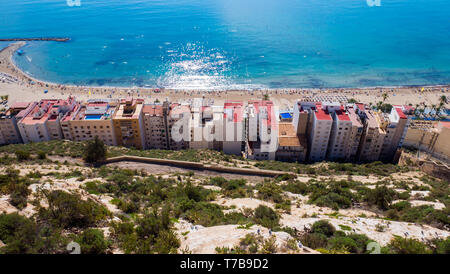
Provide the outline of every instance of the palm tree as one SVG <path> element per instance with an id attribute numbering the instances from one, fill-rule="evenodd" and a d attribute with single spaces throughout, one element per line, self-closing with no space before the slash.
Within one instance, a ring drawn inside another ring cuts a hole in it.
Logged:
<path id="1" fill-rule="evenodd" d="M 417 116 L 419 112 L 419 106 L 421 105 L 417 104 L 415 105 L 414 114 Z"/>
<path id="2" fill-rule="evenodd" d="M 385 102 L 389 96 L 388 93 L 384 93 L 382 94 L 383 102 Z"/>
<path id="3" fill-rule="evenodd" d="M 421 108 L 420 110 L 419 108 L 420 117 L 423 118 L 424 118 L 424 114 L 425 108 Z"/>
<path id="4" fill-rule="evenodd" d="M 433 104 L 431 106 L 431 111 L 434 111 L 434 115 L 432 116 L 436 117 L 437 113 L 436 106 L 437 105 Z"/>
<path id="5" fill-rule="evenodd" d="M 448 103 L 447 97 L 444 95 L 442 95 L 439 100 L 440 101 L 440 105 L 442 105 L 442 106 Z"/>
<path id="6" fill-rule="evenodd" d="M 384 102 L 380 101 L 377 103 L 377 109 L 380 110 L 381 110 L 383 103 Z"/>

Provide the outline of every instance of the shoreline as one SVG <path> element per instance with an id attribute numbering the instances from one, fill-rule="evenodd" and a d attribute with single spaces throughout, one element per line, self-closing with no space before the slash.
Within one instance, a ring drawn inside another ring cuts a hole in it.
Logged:
<path id="1" fill-rule="evenodd" d="M 198 90 L 155 88 L 131 86 L 98 86 L 70 85 L 56 83 L 37 79 L 23 71 L 15 64 L 12 57 L 16 51 L 26 45 L 26 42 L 22 41 L 8 45 L 0 51 L 0 73 L 12 76 L 13 81 L 5 84 L 12 84 L 21 87 L 22 91 L 32 89 L 37 96 L 37 89 L 41 89 L 41 97 L 55 96 L 58 94 L 65 96 L 72 95 L 78 97 L 85 98 L 87 95 L 89 99 L 98 98 L 111 98 L 131 96 L 163 100 L 167 98 L 172 100 L 189 99 L 190 96 L 210 98 L 224 100 L 243 100 L 262 99 L 266 93 L 271 99 L 280 100 L 286 99 L 288 100 L 299 99 L 314 96 L 345 96 L 349 99 L 354 98 L 364 103 L 376 103 L 383 93 L 389 93 L 391 98 L 398 95 L 412 94 L 422 94 L 415 98 L 405 98 L 403 104 L 425 103 L 432 104 L 438 103 L 436 98 L 424 98 L 422 102 L 416 101 L 424 95 L 432 93 L 442 95 L 450 96 L 450 84 L 438 85 L 383 86 L 352 88 L 299 88 L 255 89 L 241 90 L 237 89 L 221 90 Z M 0 93 L 4 88 L 5 81 L 0 81 Z M 358 98 L 367 96 L 372 98 Z M 44 93 L 43 90 L 48 90 L 48 93 Z"/>

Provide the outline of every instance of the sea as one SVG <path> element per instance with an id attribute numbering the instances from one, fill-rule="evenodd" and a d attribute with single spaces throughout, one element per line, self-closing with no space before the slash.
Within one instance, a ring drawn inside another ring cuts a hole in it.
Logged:
<path id="1" fill-rule="evenodd" d="M 24 54 L 14 56 L 13 61 L 24 71 L 37 79 L 64 84 L 99 86 L 145 87 L 196 90 L 321 88 L 347 88 L 380 86 L 437 85 L 450 83 L 450 1 L 444 0 L 151 0 L 0 0 L 0 38 L 69 37 L 70 42 L 30 42 L 23 48 Z M 0 47 L 7 46 L 8 42 L 1 42 Z"/>

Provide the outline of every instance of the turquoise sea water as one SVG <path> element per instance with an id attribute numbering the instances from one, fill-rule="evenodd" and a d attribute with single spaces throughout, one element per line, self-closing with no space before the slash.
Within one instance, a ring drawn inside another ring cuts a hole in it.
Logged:
<path id="1" fill-rule="evenodd" d="M 129 0 L 81 0 L 81 6 L 68 6 L 66 0 L 0 0 L 0 38 L 55 36 L 71 37 L 69 43 L 43 42 L 31 42 L 24 49 L 27 54 L 14 57 L 15 62 L 25 71 L 35 77 L 52 82 L 88 85 L 144 86 L 195 89 L 326 87 L 345 87 L 444 84 L 450 83 L 450 0 L 381 0 L 381 6 L 369 6 L 366 0 Z"/>

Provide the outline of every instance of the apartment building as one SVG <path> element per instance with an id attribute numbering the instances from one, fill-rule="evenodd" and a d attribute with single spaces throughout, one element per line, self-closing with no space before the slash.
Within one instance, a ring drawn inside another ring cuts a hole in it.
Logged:
<path id="1" fill-rule="evenodd" d="M 191 116 L 189 122 L 190 135 L 189 148 L 192 149 L 214 149 L 215 126 L 216 126 L 214 119 L 214 111 L 212 106 L 208 104 L 206 100 L 199 98 L 195 98 L 192 103 L 190 107 L 191 112 Z"/>
<path id="2" fill-rule="evenodd" d="M 275 160 L 276 152 L 278 144 L 278 124 L 277 117 L 274 106 L 272 101 L 249 101 L 247 108 L 247 116 L 248 121 L 246 123 L 247 128 L 246 131 L 247 141 L 245 153 L 249 159 L 260 160 Z"/>
<path id="3" fill-rule="evenodd" d="M 357 113 L 363 123 L 364 127 L 359 149 L 358 154 L 358 161 L 365 162 L 370 162 L 379 160 L 382 148 L 386 134 L 384 130 L 380 128 L 379 119 L 377 119 L 377 115 L 372 110 L 367 108 L 362 104 L 356 104 L 357 108 Z"/>
<path id="4" fill-rule="evenodd" d="M 310 142 L 309 153 L 309 161 L 313 162 L 322 161 L 326 159 L 328 146 L 331 130 L 333 124 L 333 120 L 330 114 L 327 109 L 323 107 L 321 103 L 316 103 L 315 107 L 311 109 L 311 127 L 309 135 Z"/>
<path id="5" fill-rule="evenodd" d="M 143 149 L 145 148 L 144 121 L 143 112 L 142 112 L 144 100 L 142 99 L 134 99 L 130 97 L 129 98 L 121 100 L 117 110 L 113 116 L 113 122 L 114 130 L 118 145 L 128 147 L 134 147 L 138 149 Z"/>
<path id="6" fill-rule="evenodd" d="M 301 136 L 299 135 L 309 136 L 311 127 L 312 119 L 312 111 L 316 108 L 316 104 L 313 102 L 297 101 L 294 105 L 293 117 L 293 121 L 292 122 L 297 135 Z"/>
<path id="7" fill-rule="evenodd" d="M 276 161 L 295 162 L 304 162 L 306 157 L 307 145 L 306 139 L 304 135 L 300 137 L 298 136 L 293 124 L 288 122 L 286 123 L 279 123 L 278 140 L 278 148 L 276 154 Z"/>
<path id="8" fill-rule="evenodd" d="M 97 137 L 105 143 L 106 145 L 113 146 L 117 145 L 117 142 L 114 129 L 113 121 L 112 119 L 116 108 L 103 101 L 92 101 L 85 105 L 80 104 L 76 106 L 73 112 L 67 114 L 61 121 L 61 125 L 65 140 L 66 139 L 77 141 L 84 141 L 93 139 Z"/>
<path id="9" fill-rule="evenodd" d="M 350 135 L 347 141 L 348 143 L 348 148 L 346 161 L 357 161 L 358 151 L 360 145 L 361 139 L 363 133 L 364 127 L 359 116 L 356 113 L 355 109 L 355 105 L 348 105 L 346 109 L 350 120 L 351 122 L 351 130 Z"/>
<path id="10" fill-rule="evenodd" d="M 245 138 L 245 134 L 244 105 L 242 101 L 228 101 L 224 103 L 223 118 L 223 142 L 222 149 L 225 154 L 241 155 L 243 148 Z"/>
<path id="11" fill-rule="evenodd" d="M 404 138 L 406 134 L 408 118 L 403 112 L 401 106 L 394 106 L 389 114 L 380 112 L 377 113 L 377 120 L 380 126 L 381 130 L 383 130 L 385 135 L 380 156 L 380 160 L 385 161 L 389 161 L 393 160 L 398 148 L 401 147 Z"/>
<path id="12" fill-rule="evenodd" d="M 169 109 L 169 102 L 165 102 L 162 104 L 145 104 L 143 107 L 144 124 L 145 142 L 145 149 L 159 149 L 164 150 L 169 149 L 169 142 L 168 125 L 167 120 Z"/>
<path id="13" fill-rule="evenodd" d="M 9 144 L 17 144 L 23 142 L 18 128 L 17 123 L 31 111 L 35 107 L 36 103 L 17 102 L 12 105 L 7 111 L 0 113 L 0 145 Z"/>
<path id="14" fill-rule="evenodd" d="M 58 139 L 63 139 L 63 135 L 60 124 L 61 118 L 68 112 L 73 111 L 76 104 L 74 97 L 70 97 L 66 100 L 54 99 L 48 99 L 42 100 L 34 106 L 32 110 L 17 124 L 24 143 L 48 141 Z"/>
<path id="15" fill-rule="evenodd" d="M 422 121 L 412 121 L 408 129 L 406 137 L 404 141 L 404 147 L 414 148 L 427 153 L 436 158 L 449 163 L 450 159 L 450 122 L 446 122 Z"/>
<path id="16" fill-rule="evenodd" d="M 179 150 L 188 149 L 191 136 L 191 131 L 189 127 L 190 126 L 191 114 L 190 106 L 186 104 L 171 104 L 170 106 L 169 115 L 167 119 L 168 121 L 169 145 L 169 149 L 174 150 Z"/>
<path id="17" fill-rule="evenodd" d="M 331 129 L 330 134 L 326 159 L 332 161 L 342 161 L 349 158 L 350 148 L 352 144 L 349 142 L 352 131 L 352 123 L 349 116 L 346 111 L 344 107 L 339 103 L 324 103 L 323 107 L 330 113 L 333 120 Z"/>

